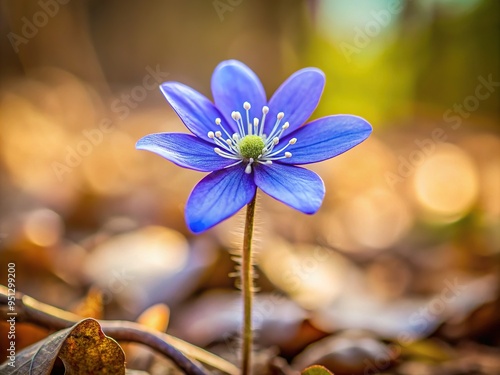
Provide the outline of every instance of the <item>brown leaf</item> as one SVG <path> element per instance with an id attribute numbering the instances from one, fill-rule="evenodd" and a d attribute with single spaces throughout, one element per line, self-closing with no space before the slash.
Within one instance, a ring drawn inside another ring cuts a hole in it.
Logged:
<path id="1" fill-rule="evenodd" d="M 15 358 L 14 366 L 10 365 L 8 361 L 0 366 L 0 374 L 5 375 L 49 375 L 58 356 L 65 365 L 67 375 L 92 374 L 125 374 L 125 357 L 121 348 L 115 340 L 104 335 L 98 322 L 93 319 L 85 319 L 69 328 L 56 332 L 42 341 L 28 347 L 17 354 Z"/>
<path id="2" fill-rule="evenodd" d="M 324 367 L 319 365 L 314 365 L 310 367 L 309 367 L 302 371 L 301 375 L 335 375 L 332 373 Z"/>
<path id="3" fill-rule="evenodd" d="M 137 322 L 146 326 L 149 328 L 162 332 L 166 332 L 169 322 L 170 314 L 170 310 L 167 305 L 163 304 L 157 304 L 152 306 L 147 309 L 138 317 Z"/>

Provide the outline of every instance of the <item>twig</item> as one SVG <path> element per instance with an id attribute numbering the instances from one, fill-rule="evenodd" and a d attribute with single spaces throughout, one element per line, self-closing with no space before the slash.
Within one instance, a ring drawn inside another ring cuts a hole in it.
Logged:
<path id="1" fill-rule="evenodd" d="M 202 349 L 170 335 L 152 330 L 137 323 L 126 321 L 114 321 L 98 320 L 103 332 L 116 340 L 143 344 L 157 351 L 170 359 L 181 369 L 189 375 L 207 375 L 207 372 L 184 355 L 185 354 L 230 375 L 238 375 L 239 371 L 237 367 L 221 358 Z M 40 302 L 28 296 L 16 293 L 16 305 L 17 319 L 21 322 L 26 322 L 57 330 L 70 327 L 83 318 L 77 315 Z M 0 284 L 0 310 L 6 310 L 8 299 L 8 289 Z"/>

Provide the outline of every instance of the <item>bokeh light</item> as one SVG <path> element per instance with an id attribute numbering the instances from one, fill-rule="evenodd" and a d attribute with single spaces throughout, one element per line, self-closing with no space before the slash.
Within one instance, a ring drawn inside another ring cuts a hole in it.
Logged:
<path id="1" fill-rule="evenodd" d="M 479 189 L 477 169 L 472 160 L 466 153 L 457 147 L 452 145 L 440 145 L 436 150 L 417 170 L 415 176 L 415 189 L 419 205 L 428 213 L 433 214 L 439 218 L 451 220 L 458 220 L 469 211 L 476 200 L 478 195 Z"/>
<path id="2" fill-rule="evenodd" d="M 72 312 L 97 300 L 103 319 L 136 319 L 231 358 L 237 345 L 241 305 L 233 275 L 238 273 L 233 260 L 241 247 L 244 211 L 199 236 L 189 232 L 185 222 L 185 203 L 193 187 L 206 174 L 181 168 L 156 155 L 135 149 L 135 142 L 148 133 L 188 131 L 157 88 L 162 81 L 179 81 L 211 98 L 210 77 L 220 60 L 240 59 L 260 76 L 268 98 L 291 73 L 311 65 L 324 71 L 327 85 L 312 119 L 335 114 L 356 114 L 373 124 L 373 134 L 359 146 L 330 160 L 302 167 L 318 172 L 325 184 L 326 196 L 318 213 L 307 216 L 262 193 L 258 193 L 255 241 L 256 284 L 260 293 L 255 308 L 261 334 L 255 334 L 259 361 L 275 365 L 273 345 L 290 364 L 308 365 L 307 360 L 322 355 L 336 366 L 334 374 L 371 372 L 363 361 L 393 345 L 401 345 L 397 373 L 420 375 L 419 371 L 452 357 L 458 365 L 496 363 L 486 353 L 498 343 L 498 258 L 500 251 L 500 123 L 498 31 L 500 4 L 497 0 L 381 0 L 173 1 L 44 1 L 17 0 L 0 4 L 0 275 L 10 261 L 17 263 L 17 290 Z M 26 22 L 55 2 L 59 9 L 34 36 L 26 37 Z M 20 323 L 19 345 L 29 345 L 47 333 Z M 404 346 L 397 339 L 406 331 L 419 340 Z M 5 351 L 5 323 L 0 322 L 0 350 Z M 12 32 L 27 40 L 17 45 L 12 40 Z M 339 365 L 345 360 L 353 370 L 349 372 Z M 429 310 L 446 304 L 441 313 Z M 445 362 L 450 374 L 455 363 Z M 158 364 L 152 355 L 144 362 Z M 427 371 L 442 374 L 444 367 Z M 376 371 L 391 374 L 390 367 Z M 221 197 L 206 196 L 219 203 Z"/>

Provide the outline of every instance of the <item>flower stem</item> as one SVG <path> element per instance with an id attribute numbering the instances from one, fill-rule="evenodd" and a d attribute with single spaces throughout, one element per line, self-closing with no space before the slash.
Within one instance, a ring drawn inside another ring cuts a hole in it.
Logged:
<path id="1" fill-rule="evenodd" d="M 255 206 L 257 193 L 247 206 L 244 234 L 242 259 L 241 268 L 241 285 L 243 296 L 243 312 L 244 310 L 243 320 L 242 337 L 243 335 L 242 356 L 242 375 L 247 375 L 251 374 L 251 368 L 252 334 L 252 309 L 253 287 L 253 271 L 252 256 L 251 252 L 252 248 L 252 241 L 254 222 Z"/>

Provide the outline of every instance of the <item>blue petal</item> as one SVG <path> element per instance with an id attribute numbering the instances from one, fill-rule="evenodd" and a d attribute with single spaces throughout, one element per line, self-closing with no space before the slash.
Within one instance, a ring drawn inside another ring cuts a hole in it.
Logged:
<path id="1" fill-rule="evenodd" d="M 215 131 L 220 130 L 215 123 L 216 118 L 221 118 L 223 122 L 223 126 L 229 126 L 225 129 L 231 129 L 231 133 L 235 132 L 232 123 L 226 124 L 222 116 L 215 106 L 206 97 L 195 90 L 183 84 L 176 82 L 167 82 L 160 85 L 160 89 L 171 106 L 191 132 L 203 139 L 208 139 L 206 134 L 210 131 Z"/>
<path id="2" fill-rule="evenodd" d="M 269 102 L 270 111 L 266 118 L 265 133 L 269 134 L 276 122 L 276 117 L 279 112 L 283 112 L 285 115 L 281 123 L 288 121 L 290 125 L 286 133 L 287 134 L 304 124 L 309 118 L 317 107 L 325 85 L 325 76 L 323 72 L 316 68 L 305 68 L 294 73 L 280 86 L 274 94 Z"/>
<path id="3" fill-rule="evenodd" d="M 262 107 L 266 105 L 266 95 L 262 84 L 253 71 L 244 64 L 235 60 L 229 60 L 220 63 L 216 68 L 212 76 L 211 86 L 215 104 L 229 123 L 234 124 L 234 120 L 230 117 L 233 111 L 239 111 L 242 115 L 246 125 L 246 115 L 243 106 L 244 102 L 248 102 L 251 104 L 250 115 L 250 120 L 253 121 L 253 117 L 262 118 Z"/>
<path id="4" fill-rule="evenodd" d="M 235 162 L 235 160 L 224 158 L 218 155 L 214 151 L 214 146 L 194 136 L 188 134 L 174 133 L 159 133 L 148 135 L 140 139 L 136 144 L 136 148 L 140 150 L 145 150 L 153 152 L 182 167 L 200 171 L 209 172 L 221 169 Z"/>
<path id="5" fill-rule="evenodd" d="M 307 214 L 314 214 L 319 208 L 323 200 L 325 193 L 325 188 L 322 179 L 315 173 L 309 170 L 298 167 L 279 164 L 275 163 L 271 165 L 259 165 L 254 168 L 255 178 L 256 185 L 267 194 L 293 208 Z"/>
<path id="6" fill-rule="evenodd" d="M 185 212 L 187 225 L 193 233 L 199 233 L 208 229 L 233 215 L 252 200 L 255 194 L 256 187 L 251 174 L 246 174 L 244 166 L 241 164 L 236 166 L 214 172 L 202 179 L 195 187 L 188 199 Z"/>
<path id="7" fill-rule="evenodd" d="M 305 125 L 280 141 L 284 146 L 292 137 L 297 139 L 296 144 L 288 146 L 287 150 L 293 154 L 291 158 L 282 159 L 278 162 L 286 164 L 304 164 L 313 163 L 332 158 L 354 147 L 366 139 L 372 133 L 372 127 L 367 121 L 360 117 L 351 115 L 335 115 L 322 118 Z"/>

